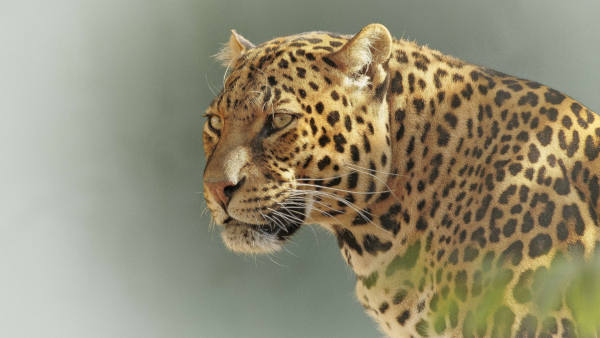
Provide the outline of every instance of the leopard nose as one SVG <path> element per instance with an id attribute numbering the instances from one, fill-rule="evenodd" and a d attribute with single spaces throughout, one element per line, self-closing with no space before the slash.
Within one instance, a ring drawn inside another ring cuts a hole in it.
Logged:
<path id="1" fill-rule="evenodd" d="M 243 184 L 246 178 L 244 178 L 237 183 L 232 182 L 227 180 L 214 182 L 205 182 L 205 186 L 212 195 L 223 208 L 225 210 L 227 210 L 227 207 L 235 191 L 237 191 Z"/>

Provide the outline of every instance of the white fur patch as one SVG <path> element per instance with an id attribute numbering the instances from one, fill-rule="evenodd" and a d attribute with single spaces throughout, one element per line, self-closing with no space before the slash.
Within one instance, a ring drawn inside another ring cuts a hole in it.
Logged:
<path id="1" fill-rule="evenodd" d="M 221 234 L 223 241 L 228 248 L 235 252 L 253 254 L 257 254 L 272 253 L 280 250 L 282 246 L 280 242 L 275 236 L 262 233 L 248 226 L 236 224 L 234 225 L 226 225 Z"/>
<path id="2" fill-rule="evenodd" d="M 224 162 L 224 167 L 225 177 L 231 182 L 235 185 L 239 182 L 240 178 L 240 172 L 242 168 L 247 162 L 249 158 L 248 151 L 245 147 L 239 146 L 234 149 L 228 154 L 226 159 Z"/>

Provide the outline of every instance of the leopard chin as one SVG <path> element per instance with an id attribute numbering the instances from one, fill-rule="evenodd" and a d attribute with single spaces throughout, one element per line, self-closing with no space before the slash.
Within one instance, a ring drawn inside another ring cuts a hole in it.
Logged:
<path id="1" fill-rule="evenodd" d="M 227 248 L 235 252 L 251 254 L 264 254 L 273 253 L 280 250 L 284 244 L 294 233 L 298 231 L 304 222 L 304 217 L 295 216 L 293 221 L 288 217 L 286 217 L 284 212 L 294 212 L 295 215 L 304 215 L 304 211 L 297 208 L 292 211 L 288 209 L 271 214 L 268 218 L 272 220 L 269 224 L 256 224 L 246 223 L 230 217 L 224 221 L 223 230 L 221 234 L 222 239 Z"/>
<path id="2" fill-rule="evenodd" d="M 221 234 L 222 239 L 227 248 L 237 253 L 258 254 L 266 254 L 278 251 L 282 248 L 283 242 L 282 240 L 278 240 L 276 236 L 263 231 L 262 229 L 270 226 L 268 225 L 253 225 L 244 223 L 232 222 L 232 224 L 226 224 Z"/>

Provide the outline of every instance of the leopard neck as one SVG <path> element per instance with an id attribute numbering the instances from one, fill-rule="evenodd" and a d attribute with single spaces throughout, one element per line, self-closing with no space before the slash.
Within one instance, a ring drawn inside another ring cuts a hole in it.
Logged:
<path id="1" fill-rule="evenodd" d="M 386 105 L 390 128 L 389 133 L 392 151 L 391 162 L 392 173 L 385 181 L 392 193 L 379 195 L 367 209 L 372 213 L 372 221 L 360 227 L 348 225 L 336 230 L 343 257 L 360 278 L 371 275 L 376 271 L 387 267 L 396 257 L 396 252 L 403 252 L 418 241 L 426 242 L 428 231 L 434 231 L 435 224 L 429 224 L 439 205 L 438 199 L 442 197 L 444 185 L 448 183 L 451 170 L 461 164 L 461 159 L 454 155 L 459 152 L 464 135 L 473 131 L 456 124 L 458 112 L 470 111 L 475 115 L 479 107 L 464 107 L 470 104 L 464 98 L 480 94 L 464 81 L 472 71 L 480 71 L 479 67 L 467 64 L 428 48 L 402 40 L 397 40 L 387 67 L 387 80 Z M 423 179 L 424 172 L 429 174 Z"/>

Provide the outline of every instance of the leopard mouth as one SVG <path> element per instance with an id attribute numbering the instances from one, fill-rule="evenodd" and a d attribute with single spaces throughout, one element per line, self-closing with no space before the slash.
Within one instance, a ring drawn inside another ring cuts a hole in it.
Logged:
<path id="1" fill-rule="evenodd" d="M 305 219 L 305 208 L 302 206 L 288 206 L 271 212 L 264 217 L 269 222 L 262 224 L 254 224 L 241 221 L 231 217 L 227 218 L 224 222 L 224 226 L 232 226 L 247 227 L 259 233 L 260 234 L 275 237 L 279 240 L 284 240 L 288 238 L 298 231 Z"/>

